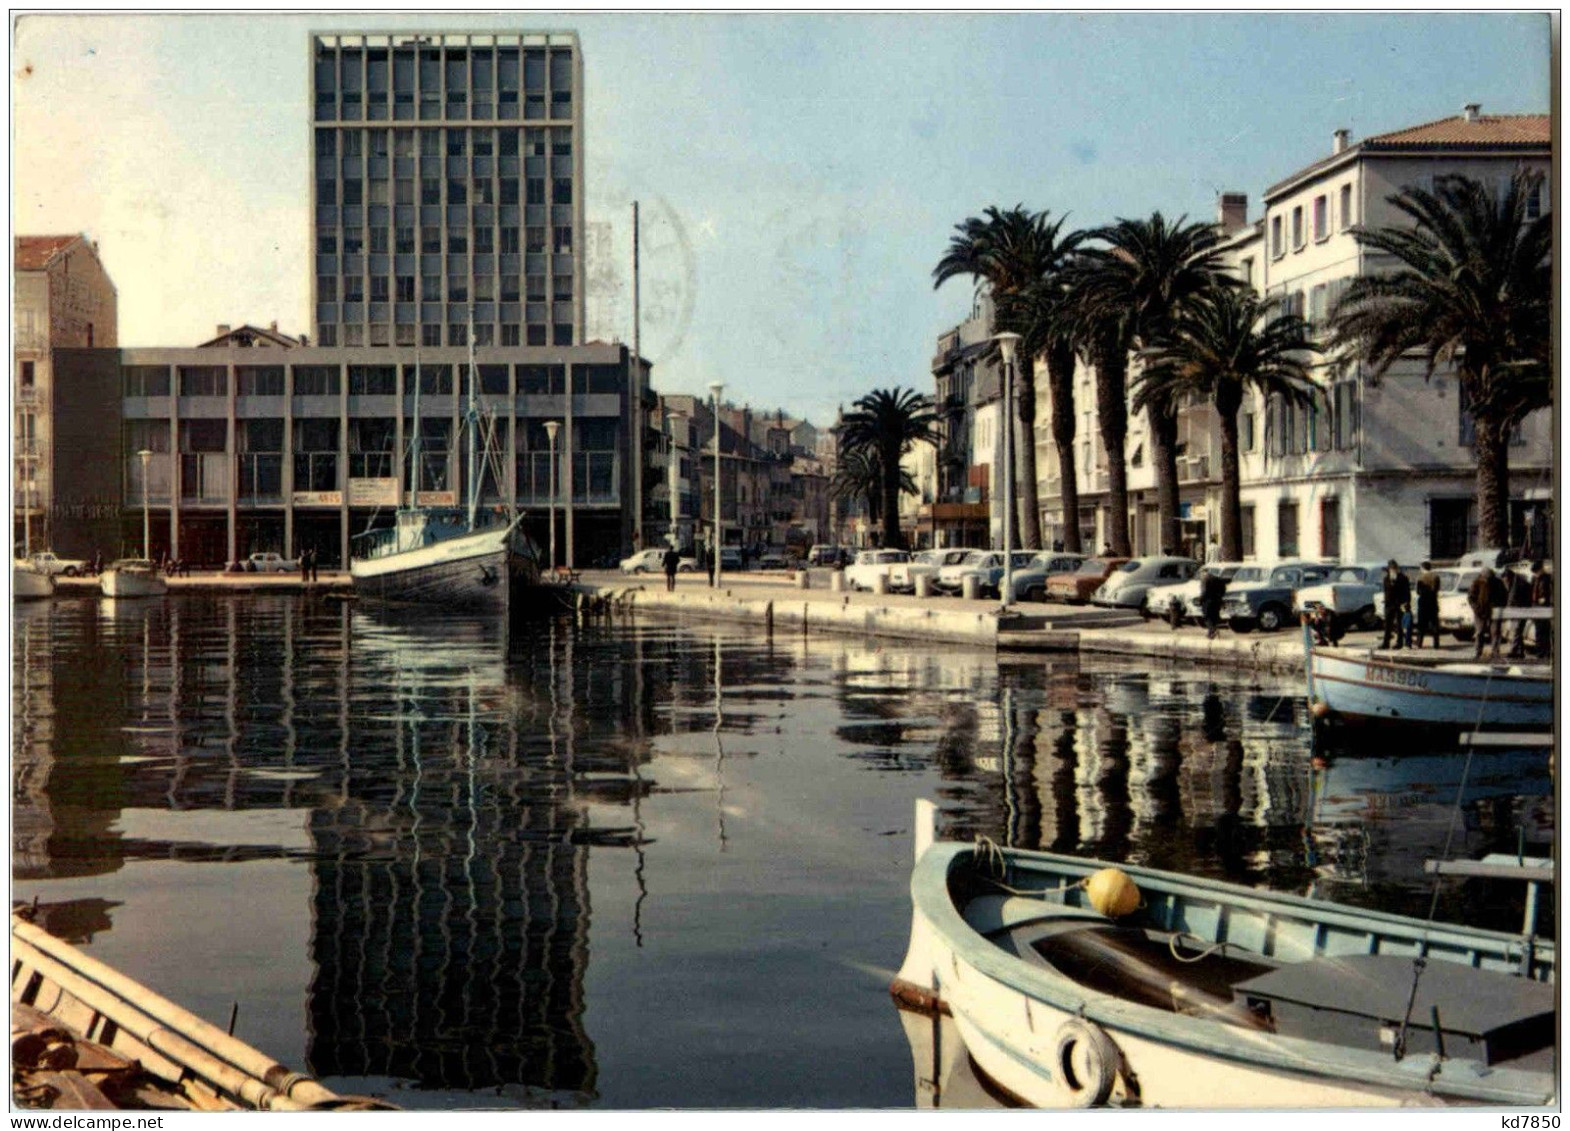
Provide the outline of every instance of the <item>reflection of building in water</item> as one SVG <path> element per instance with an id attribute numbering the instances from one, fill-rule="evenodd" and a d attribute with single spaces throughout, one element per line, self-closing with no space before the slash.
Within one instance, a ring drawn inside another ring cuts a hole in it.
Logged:
<path id="1" fill-rule="evenodd" d="M 436 1089 L 515 1088 L 580 1102 L 595 1094 L 594 1048 L 584 1027 L 584 980 L 588 959 L 587 829 L 572 791 L 572 744 L 562 708 L 522 735 L 505 682 L 505 653 L 483 641 L 456 648 L 445 624 L 439 639 L 376 631 L 357 624 L 350 699 L 374 687 L 381 713 L 359 720 L 337 799 L 310 815 L 314 881 L 311 957 L 316 969 L 308 997 L 310 1069 L 320 1077 L 400 1077 Z"/>
<path id="2" fill-rule="evenodd" d="M 102 741 L 106 730 L 118 733 L 120 719 L 115 710 L 125 673 L 117 653 L 105 656 L 102 662 L 65 666 L 52 643 L 65 607 L 53 601 L 13 605 L 12 878 L 19 881 L 96 875 L 117 870 L 123 862 L 123 844 L 115 822 L 124 804 L 124 772 L 114 748 Z"/>

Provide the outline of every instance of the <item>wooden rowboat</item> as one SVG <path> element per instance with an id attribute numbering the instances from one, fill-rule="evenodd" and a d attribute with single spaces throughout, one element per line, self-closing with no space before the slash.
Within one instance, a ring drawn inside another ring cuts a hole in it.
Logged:
<path id="1" fill-rule="evenodd" d="M 236 1038 L 151 991 L 28 921 L 25 913 L 13 912 L 11 926 L 13 1100 L 24 1106 L 57 1106 L 80 1108 L 147 1108 L 199 1110 L 358 1110 L 391 1108 L 381 1101 L 335 1094 L 310 1077 L 293 1072 Z"/>
<path id="2" fill-rule="evenodd" d="M 933 806 L 918 801 L 911 950 L 891 989 L 902 1008 L 948 1011 L 978 1068 L 1009 1094 L 1035 1106 L 1286 1107 L 1360 1107 L 1442 1103 L 1542 1106 L 1555 1100 L 1554 945 L 1532 937 L 1424 921 L 1129 865 L 1121 872 L 1137 886 L 1136 909 L 1115 919 L 1094 908 L 1087 882 L 1108 866 L 1077 857 L 932 841 Z"/>

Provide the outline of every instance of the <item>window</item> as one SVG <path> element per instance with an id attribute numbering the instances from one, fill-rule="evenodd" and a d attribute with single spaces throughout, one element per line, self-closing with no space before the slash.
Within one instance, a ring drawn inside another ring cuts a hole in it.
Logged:
<path id="1" fill-rule="evenodd" d="M 401 226 L 396 229 L 395 238 L 395 252 L 400 255 L 413 254 L 415 250 L 415 243 L 414 228 L 410 226 Z"/>
<path id="2" fill-rule="evenodd" d="M 566 204 L 572 201 L 572 183 L 570 178 L 555 178 L 553 192 L 553 204 Z"/>
<path id="3" fill-rule="evenodd" d="M 179 368 L 181 396 L 223 396 L 227 394 L 227 370 L 222 366 L 183 366 Z"/>
<path id="4" fill-rule="evenodd" d="M 442 343 L 442 327 L 438 324 L 428 324 L 421 327 L 421 345 L 429 347 L 439 347 Z"/>
<path id="5" fill-rule="evenodd" d="M 363 302 L 363 281 L 361 277 L 357 276 L 346 276 L 343 281 L 344 287 L 344 302 L 349 303 Z"/>
<path id="6" fill-rule="evenodd" d="M 322 230 L 318 231 L 317 250 L 319 254 L 333 255 L 337 253 L 338 245 L 337 232 L 332 230 Z"/>
<path id="7" fill-rule="evenodd" d="M 554 252 L 558 254 L 568 253 L 572 252 L 572 226 L 557 226 L 554 230 Z"/>
<path id="8" fill-rule="evenodd" d="M 1458 444 L 1464 448 L 1471 449 L 1475 446 L 1475 422 L 1470 410 L 1470 393 L 1466 386 L 1458 382 Z M 1519 421 L 1511 430 L 1508 440 L 1509 447 L 1521 446 L 1525 444 L 1523 425 Z"/>
<path id="9" fill-rule="evenodd" d="M 1313 202 L 1313 213 L 1314 237 L 1316 241 L 1327 239 L 1330 233 L 1328 196 L 1323 194 L 1316 197 Z"/>
<path id="10" fill-rule="evenodd" d="M 1358 418 L 1357 386 L 1354 379 L 1337 383 L 1332 390 L 1333 446 L 1336 450 L 1353 450 L 1356 446 L 1357 440 Z"/>
<path id="11" fill-rule="evenodd" d="M 452 302 L 463 302 L 468 300 L 468 280 L 466 276 L 455 275 L 448 278 L 448 300 Z"/>
<path id="12" fill-rule="evenodd" d="M 1341 555 L 1341 531 L 1339 499 L 1329 498 L 1321 501 L 1320 528 L 1321 556 L 1330 559 L 1339 559 Z"/>
<path id="13" fill-rule="evenodd" d="M 421 230 L 421 252 L 428 254 L 440 254 L 442 250 L 440 228 L 436 226 L 423 226 Z"/>
<path id="14" fill-rule="evenodd" d="M 421 297 L 423 301 L 432 302 L 441 302 L 441 276 L 424 276 L 421 280 Z"/>
<path id="15" fill-rule="evenodd" d="M 1317 331 L 1324 328 L 1327 316 L 1327 287 L 1323 284 L 1319 284 L 1312 287 L 1309 293 L 1308 318 L 1311 328 Z"/>
<path id="16" fill-rule="evenodd" d="M 1340 190 L 1340 198 L 1339 219 L 1340 229 L 1346 231 L 1354 224 L 1352 187 L 1349 183 L 1342 186 Z"/>
<path id="17" fill-rule="evenodd" d="M 466 149 L 467 131 L 459 129 L 448 129 L 446 133 L 446 151 L 448 156 L 466 156 Z"/>
<path id="18" fill-rule="evenodd" d="M 363 250 L 363 230 L 355 228 L 345 230 L 343 236 L 343 250 L 345 254 L 360 254 Z"/>
<path id="19" fill-rule="evenodd" d="M 516 324 L 503 324 L 500 329 L 501 335 L 501 345 L 505 347 L 510 346 L 518 346 L 520 342 L 520 327 Z"/>
<path id="20" fill-rule="evenodd" d="M 421 179 L 421 203 L 427 205 L 437 205 L 441 204 L 440 193 L 440 181 L 435 178 L 426 177 Z"/>
<path id="21" fill-rule="evenodd" d="M 1252 287 L 1254 283 L 1254 259 L 1251 257 L 1241 259 L 1239 266 L 1239 278 L 1247 286 Z"/>
<path id="22" fill-rule="evenodd" d="M 1255 414 L 1251 411 L 1245 411 L 1239 414 L 1239 449 L 1243 452 L 1252 452 L 1255 448 Z"/>
<path id="23" fill-rule="evenodd" d="M 500 231 L 500 251 L 504 254 L 515 254 L 519 252 L 519 229 L 515 227 L 502 227 Z"/>
<path id="24" fill-rule="evenodd" d="M 1294 502 L 1280 502 L 1278 506 L 1278 531 L 1277 556 L 1281 558 L 1296 557 L 1299 553 L 1298 514 L 1298 504 Z"/>
<path id="25" fill-rule="evenodd" d="M 396 280 L 396 301 L 400 303 L 412 303 L 415 299 L 414 276 L 398 276 Z"/>
<path id="26" fill-rule="evenodd" d="M 558 346 L 569 346 L 573 345 L 572 336 L 572 327 L 570 323 L 558 323 L 552 327 L 552 344 Z"/>
<path id="27" fill-rule="evenodd" d="M 448 238 L 448 253 L 455 255 L 466 255 L 468 251 L 468 234 L 466 230 L 459 228 L 449 229 Z"/>
<path id="28" fill-rule="evenodd" d="M 349 395 L 394 395 L 396 391 L 396 370 L 394 366 L 349 366 Z"/>
<path id="29" fill-rule="evenodd" d="M 344 181 L 342 187 L 342 203 L 346 206 L 353 206 L 363 204 L 363 182 L 357 179 Z"/>
<path id="30" fill-rule="evenodd" d="M 340 375 L 338 366 L 302 365 L 294 367 L 294 394 L 300 396 L 313 395 L 317 396 L 338 395 L 340 386 Z M 336 427 L 336 420 L 332 422 Z"/>
<path id="31" fill-rule="evenodd" d="M 248 367 L 236 368 L 237 394 L 241 396 L 282 396 L 284 392 L 284 370 L 282 366 Z"/>
<path id="32" fill-rule="evenodd" d="M 474 236 L 474 251 L 478 254 L 491 254 L 494 250 L 494 244 L 495 230 L 487 227 L 475 229 Z"/>
<path id="33" fill-rule="evenodd" d="M 1279 258 L 1284 254 L 1282 219 L 1279 214 L 1271 218 L 1271 253 L 1273 257 Z"/>
<path id="34" fill-rule="evenodd" d="M 546 298 L 546 281 L 544 276 L 530 275 L 526 281 L 526 294 L 528 302 L 544 302 Z"/>
<path id="35" fill-rule="evenodd" d="M 389 249 L 389 238 L 387 229 L 383 227 L 374 227 L 369 230 L 370 244 L 369 250 L 373 254 L 386 255 Z"/>
<path id="36" fill-rule="evenodd" d="M 1291 214 L 1291 225 L 1292 245 L 1294 250 L 1300 250 L 1304 244 L 1303 206 L 1295 206 Z"/>
<path id="37" fill-rule="evenodd" d="M 1525 210 L 1526 219 L 1536 219 L 1543 215 L 1548 203 L 1548 188 L 1546 176 L 1529 185 L 1526 195 Z"/>
<path id="38" fill-rule="evenodd" d="M 371 301 L 384 303 L 388 301 L 390 292 L 389 281 L 386 276 L 373 276 L 370 281 L 370 291 Z"/>
<path id="39" fill-rule="evenodd" d="M 369 181 L 369 203 L 384 205 L 388 203 L 388 180 L 377 178 Z"/>
<path id="40" fill-rule="evenodd" d="M 540 205 L 545 203 L 545 183 L 543 178 L 529 178 L 526 183 L 526 203 L 532 205 Z M 511 203 L 516 203 L 516 196 Z M 514 193 L 517 187 L 514 183 Z M 504 181 L 504 194 L 506 186 Z M 504 203 L 507 202 L 504 195 Z"/>
<path id="41" fill-rule="evenodd" d="M 22 388 L 33 388 L 35 384 L 35 362 L 30 360 L 25 360 L 20 363 L 20 380 Z"/>
<path id="42" fill-rule="evenodd" d="M 139 366 L 131 365 L 123 368 L 125 395 L 129 397 L 159 397 L 168 396 L 170 391 L 170 372 L 166 366 Z"/>
<path id="43" fill-rule="evenodd" d="M 494 281 L 493 276 L 487 274 L 475 275 L 474 282 L 474 298 L 476 302 L 489 302 L 494 300 Z"/>
<path id="44" fill-rule="evenodd" d="M 559 157 L 570 157 L 572 152 L 571 133 L 569 129 L 556 129 L 552 131 L 552 155 Z"/>
<path id="45" fill-rule="evenodd" d="M 465 205 L 468 200 L 467 185 L 462 179 L 450 178 L 447 183 L 448 203 L 455 205 Z"/>
<path id="46" fill-rule="evenodd" d="M 467 327 L 462 323 L 453 323 L 448 325 L 447 342 L 448 346 L 465 346 L 467 342 Z"/>
<path id="47" fill-rule="evenodd" d="M 507 274 L 502 277 L 501 288 L 501 297 L 503 302 L 515 302 L 519 300 L 520 294 L 519 280 L 517 274 Z"/>
<path id="48" fill-rule="evenodd" d="M 558 301 L 570 300 L 573 295 L 573 276 L 560 276 L 553 277 L 553 298 Z"/>
<path id="49" fill-rule="evenodd" d="M 332 205 L 336 203 L 336 181 L 320 180 L 317 184 L 317 205 Z"/>
<path id="50" fill-rule="evenodd" d="M 395 203 L 401 205 L 412 205 L 414 201 L 414 191 L 412 178 L 400 178 L 396 181 L 395 196 Z"/>
<path id="51" fill-rule="evenodd" d="M 348 347 L 356 347 L 364 345 L 364 326 L 355 324 L 349 324 L 344 327 L 344 345 Z"/>
<path id="52" fill-rule="evenodd" d="M 546 249 L 546 236 L 544 227 L 528 227 L 526 231 L 526 250 L 530 253 L 543 253 Z"/>
<path id="53" fill-rule="evenodd" d="M 493 134 L 491 130 L 475 130 L 472 151 L 474 156 L 492 156 L 494 147 Z"/>
<path id="54" fill-rule="evenodd" d="M 318 345 L 326 347 L 336 346 L 338 338 L 336 324 L 324 323 L 318 325 Z"/>

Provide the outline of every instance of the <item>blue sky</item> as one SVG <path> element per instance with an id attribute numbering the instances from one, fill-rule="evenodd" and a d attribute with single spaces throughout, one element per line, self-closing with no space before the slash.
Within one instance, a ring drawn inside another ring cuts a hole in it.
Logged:
<path id="1" fill-rule="evenodd" d="M 1551 95 L 1548 16 L 1444 13 L 994 15 L 531 15 L 527 17 L 305 16 L 23 16 L 13 34 L 13 225 L 18 234 L 84 230 L 97 239 L 119 291 L 122 345 L 195 345 L 218 323 L 279 321 L 283 330 L 308 330 L 306 30 L 575 28 L 585 51 L 589 239 L 607 250 L 590 269 L 608 284 L 590 298 L 590 334 L 631 340 L 629 202 L 640 199 L 644 221 L 644 346 L 661 389 L 692 392 L 721 379 L 736 399 L 825 421 L 837 405 L 881 384 L 928 388 L 934 338 L 969 309 L 969 287 L 958 279 L 934 294 L 929 275 L 954 223 L 992 203 L 1067 211 L 1076 227 L 1154 211 L 1210 218 L 1220 190 L 1247 191 L 1253 219 L 1265 186 L 1329 152 L 1332 130 L 1347 126 L 1355 139 L 1457 113 L 1469 101 L 1490 113 L 1546 112 Z"/>

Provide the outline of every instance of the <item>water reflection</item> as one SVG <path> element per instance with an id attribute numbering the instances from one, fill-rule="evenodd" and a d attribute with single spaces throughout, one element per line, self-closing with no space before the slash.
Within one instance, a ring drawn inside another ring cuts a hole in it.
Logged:
<path id="1" fill-rule="evenodd" d="M 1437 854 L 1458 783 L 1455 757 L 1310 761 L 1295 680 L 1259 684 L 1198 671 L 829 639 L 774 638 L 728 628 L 547 622 L 509 641 L 480 621 L 393 618 L 318 598 L 258 595 L 244 601 L 180 596 L 161 603 L 58 600 L 17 607 L 13 623 L 13 875 L 21 898 L 39 897 L 64 931 L 100 946 L 132 909 L 153 908 L 202 941 L 212 897 L 170 878 L 166 869 L 230 868 L 242 899 L 264 865 L 309 881 L 279 913 L 298 925 L 306 977 L 251 994 L 244 1016 L 301 1032 L 301 1058 L 313 1072 L 400 1101 L 531 1105 L 866 1106 L 910 1104 L 905 1046 L 889 1028 L 884 988 L 908 931 L 908 815 L 915 796 L 939 799 L 943 835 L 1107 857 L 1418 913 L 1427 911 L 1421 859 Z M 1551 842 L 1554 817 L 1545 755 L 1493 752 L 1477 757 L 1462 804 L 1456 854 Z M 243 978 L 240 961 L 214 939 L 201 985 Z M 1469 913 L 1512 927 L 1520 909 L 1467 892 Z"/>

